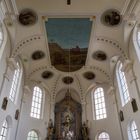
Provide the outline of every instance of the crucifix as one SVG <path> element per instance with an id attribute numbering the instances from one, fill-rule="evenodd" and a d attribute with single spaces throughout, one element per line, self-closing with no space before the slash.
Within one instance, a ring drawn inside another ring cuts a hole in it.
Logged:
<path id="1" fill-rule="evenodd" d="M 71 0 L 67 0 L 67 5 L 71 5 Z"/>

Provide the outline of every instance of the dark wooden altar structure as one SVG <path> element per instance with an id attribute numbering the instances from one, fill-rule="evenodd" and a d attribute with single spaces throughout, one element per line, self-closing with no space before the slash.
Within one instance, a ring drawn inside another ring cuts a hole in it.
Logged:
<path id="1" fill-rule="evenodd" d="M 81 140 L 81 135 L 82 119 L 82 109 L 81 104 L 74 100 L 71 96 L 69 92 L 67 92 L 64 99 L 61 101 L 57 103 L 56 102 L 55 109 L 55 121 L 54 125 L 55 129 L 55 139 L 58 140 L 66 140 L 68 139 L 64 136 L 67 130 L 70 130 L 68 131 L 72 132 L 73 136 L 72 140 Z"/>

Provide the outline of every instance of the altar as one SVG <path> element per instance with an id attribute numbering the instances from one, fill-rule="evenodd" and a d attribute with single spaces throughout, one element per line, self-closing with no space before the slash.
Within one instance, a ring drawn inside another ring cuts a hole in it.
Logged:
<path id="1" fill-rule="evenodd" d="M 59 140 L 81 140 L 82 138 L 81 134 L 82 122 L 82 109 L 81 104 L 76 101 L 72 98 L 70 93 L 68 92 L 67 92 L 64 98 L 59 102 L 55 104 L 55 112 L 54 129 L 55 133 L 54 134 L 54 139 Z"/>

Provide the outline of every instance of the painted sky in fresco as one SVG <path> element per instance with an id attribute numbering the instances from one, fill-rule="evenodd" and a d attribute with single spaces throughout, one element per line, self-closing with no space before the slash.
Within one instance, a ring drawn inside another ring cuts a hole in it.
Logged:
<path id="1" fill-rule="evenodd" d="M 91 22 L 89 18 L 49 18 L 47 22 L 45 22 L 45 23 L 47 34 L 49 44 L 50 42 L 54 42 L 58 44 L 63 48 L 65 49 L 76 48 L 74 47 L 79 46 L 81 48 L 88 48 L 89 44 L 90 37 L 92 25 L 92 20 Z"/>

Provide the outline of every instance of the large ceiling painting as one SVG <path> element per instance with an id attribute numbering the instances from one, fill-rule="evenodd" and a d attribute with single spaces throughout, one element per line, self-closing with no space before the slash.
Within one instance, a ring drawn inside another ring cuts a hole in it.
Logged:
<path id="1" fill-rule="evenodd" d="M 57 69 L 61 71 L 68 72 L 70 72 L 75 71 L 79 69 L 83 66 L 85 65 L 89 43 L 91 30 L 92 24 L 92 20 L 91 22 L 89 18 L 49 18 L 47 22 L 45 23 L 46 27 L 47 35 L 48 39 L 48 43 L 50 52 L 51 64 Z"/>

